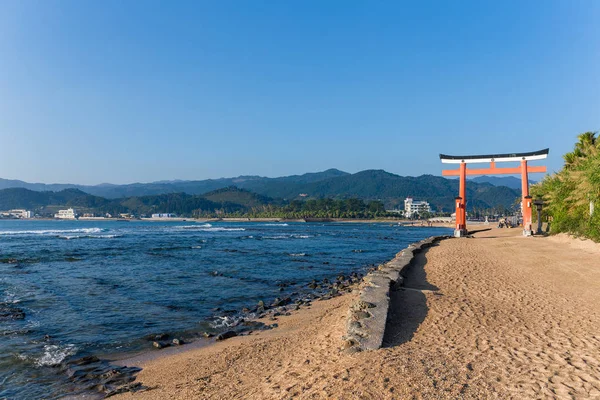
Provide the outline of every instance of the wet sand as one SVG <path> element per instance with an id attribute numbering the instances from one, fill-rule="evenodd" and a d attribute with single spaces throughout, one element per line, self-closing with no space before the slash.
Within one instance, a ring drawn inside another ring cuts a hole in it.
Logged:
<path id="1" fill-rule="evenodd" d="M 404 289 L 391 292 L 390 316 L 382 350 L 350 354 L 341 351 L 348 306 L 355 294 L 313 303 L 312 307 L 278 319 L 279 328 L 250 336 L 233 338 L 215 345 L 147 361 L 137 379 L 151 389 L 144 392 L 121 394 L 117 398 L 166 399 L 278 399 L 299 398 L 303 399 L 492 398 L 600 398 L 600 247 L 588 245 L 582 250 L 569 238 L 523 238 L 519 229 L 493 229 L 476 234 L 473 239 L 449 239 L 419 255 L 407 273 Z"/>

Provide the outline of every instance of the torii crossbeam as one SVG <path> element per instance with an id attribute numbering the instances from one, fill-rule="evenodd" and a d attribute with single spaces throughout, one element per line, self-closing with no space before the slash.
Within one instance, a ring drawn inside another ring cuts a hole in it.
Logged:
<path id="1" fill-rule="evenodd" d="M 459 196 L 456 199 L 456 215 L 455 236 L 458 237 L 464 236 L 468 233 L 466 225 L 466 175 L 481 175 L 520 174 L 522 181 L 522 203 L 523 225 L 523 235 L 528 236 L 532 235 L 532 207 L 531 196 L 529 196 L 529 190 L 528 173 L 546 173 L 546 166 L 528 166 L 528 161 L 540 160 L 546 159 L 549 153 L 549 149 L 544 149 L 539 151 L 524 153 L 503 154 L 491 155 L 459 156 L 452 156 L 440 154 L 440 159 L 442 163 L 454 164 L 460 164 L 459 169 L 442 171 L 443 176 L 460 176 Z M 520 166 L 511 168 L 500 168 L 496 167 L 496 162 L 520 162 Z M 466 163 L 490 163 L 490 168 L 472 169 L 467 169 Z"/>

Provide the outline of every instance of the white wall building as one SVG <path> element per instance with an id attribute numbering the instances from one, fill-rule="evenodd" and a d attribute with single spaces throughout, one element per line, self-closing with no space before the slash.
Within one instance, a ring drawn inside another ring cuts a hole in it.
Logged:
<path id="1" fill-rule="evenodd" d="M 431 212 L 431 208 L 428 202 L 424 201 L 414 201 L 412 197 L 407 197 L 404 201 L 405 208 L 404 209 L 404 216 L 407 218 L 411 218 L 416 215 L 426 212 Z"/>
<path id="2" fill-rule="evenodd" d="M 0 216 L 3 218 L 9 218 L 26 219 L 33 218 L 33 212 L 25 210 L 26 209 L 12 209 L 12 210 L 0 212 Z"/>
<path id="3" fill-rule="evenodd" d="M 152 218 L 154 219 L 169 218 L 176 218 L 176 214 L 170 213 L 155 213 L 157 214 L 152 214 Z"/>
<path id="4" fill-rule="evenodd" d="M 76 215 L 76 211 L 72 208 L 70 208 L 66 210 L 59 210 L 59 211 L 56 215 L 55 213 L 55 218 L 62 219 L 76 219 L 77 213 Z"/>
<path id="5" fill-rule="evenodd" d="M 17 218 L 26 219 L 32 218 L 33 217 L 33 213 L 24 209 L 14 209 L 9 211 L 9 213 L 13 216 Z"/>

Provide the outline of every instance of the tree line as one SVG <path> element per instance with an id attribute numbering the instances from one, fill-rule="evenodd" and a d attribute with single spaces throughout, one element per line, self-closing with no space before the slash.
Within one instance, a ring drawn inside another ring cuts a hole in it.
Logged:
<path id="1" fill-rule="evenodd" d="M 600 242 L 600 174 L 600 138 L 597 132 L 586 132 L 579 135 L 573 150 L 563 156 L 565 163 L 562 169 L 556 173 L 548 176 L 540 183 L 532 187 L 533 198 L 542 198 L 545 203 L 544 211 L 551 221 L 550 226 L 553 233 L 565 232 L 589 238 Z"/>

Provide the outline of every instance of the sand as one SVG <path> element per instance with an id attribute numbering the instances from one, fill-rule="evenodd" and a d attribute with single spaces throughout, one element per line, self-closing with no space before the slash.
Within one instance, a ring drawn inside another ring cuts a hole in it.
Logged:
<path id="1" fill-rule="evenodd" d="M 578 250 L 565 238 L 523 238 L 518 229 L 493 229 L 470 239 L 449 239 L 421 254 L 407 274 L 405 289 L 392 292 L 390 316 L 383 349 L 353 354 L 341 353 L 347 308 L 354 294 L 320 302 L 291 316 L 278 318 L 279 328 L 251 336 L 235 338 L 207 347 L 148 361 L 137 379 L 151 389 L 144 392 L 121 394 L 118 398 L 163 399 L 361 399 L 508 398 L 523 399 L 546 398 L 600 398 L 600 259 L 596 252 Z"/>

